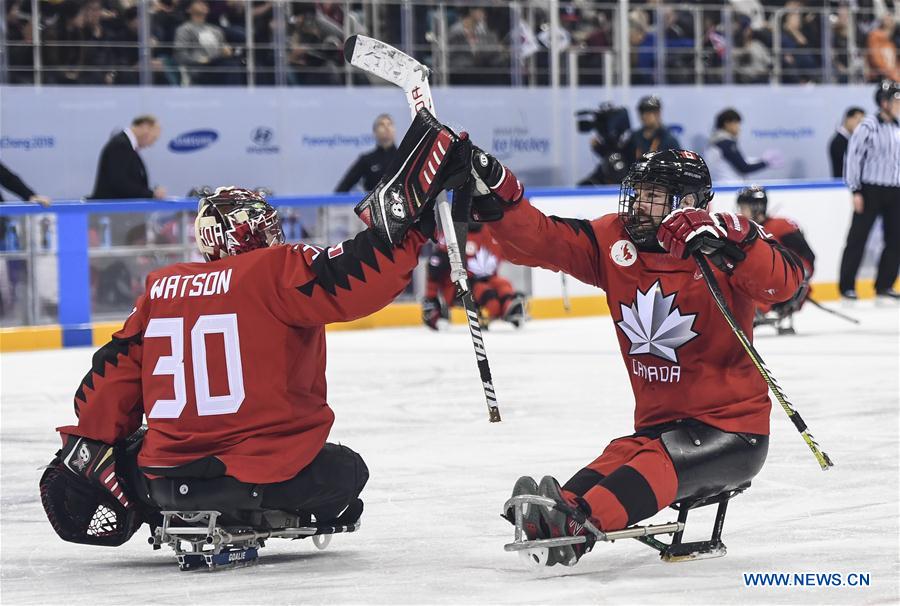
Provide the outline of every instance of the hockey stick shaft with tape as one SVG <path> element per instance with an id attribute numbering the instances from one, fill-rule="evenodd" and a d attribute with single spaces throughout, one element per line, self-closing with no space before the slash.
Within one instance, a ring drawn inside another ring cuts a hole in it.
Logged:
<path id="1" fill-rule="evenodd" d="M 833 467 L 833 463 L 825 452 L 821 450 L 818 444 L 809 432 L 805 422 L 788 399 L 769 371 L 761 357 L 750 340 L 738 324 L 726 301 L 716 278 L 705 256 L 700 253 L 695 253 L 695 260 L 710 291 L 717 306 L 756 368 L 780 404 L 807 444 L 823 470 Z"/>
<path id="2" fill-rule="evenodd" d="M 411 57 L 393 47 L 378 40 L 363 35 L 353 35 L 346 40 L 344 48 L 345 58 L 351 65 L 400 87 L 405 93 L 413 118 L 422 107 L 436 116 L 428 79 L 430 70 Z M 451 208 L 446 196 L 443 192 L 437 199 L 438 220 L 447 246 L 451 267 L 451 277 L 457 288 L 457 293 L 464 307 L 491 422 L 497 422 L 501 420 L 477 311 L 468 285 L 467 276 L 454 226 Z"/>
<path id="3" fill-rule="evenodd" d="M 567 274 L 560 272 L 561 284 L 561 289 L 563 306 L 564 310 L 567 314 L 571 312 L 571 304 L 569 296 Z"/>

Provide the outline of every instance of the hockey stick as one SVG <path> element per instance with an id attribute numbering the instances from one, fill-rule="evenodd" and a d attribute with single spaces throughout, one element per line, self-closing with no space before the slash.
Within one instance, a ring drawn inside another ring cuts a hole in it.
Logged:
<path id="1" fill-rule="evenodd" d="M 805 441 L 823 470 L 827 470 L 833 463 L 826 453 L 822 451 L 817 443 L 810 433 L 804 421 L 783 392 L 767 368 L 760 355 L 737 322 L 728 306 L 717 280 L 711 269 L 705 256 L 698 252 L 693 255 L 717 306 L 753 363 L 782 407 Z"/>
<path id="2" fill-rule="evenodd" d="M 379 77 L 403 89 L 413 117 L 421 108 L 426 108 L 434 115 L 434 106 L 428 79 L 431 70 L 411 57 L 391 46 L 373 38 L 355 34 L 347 39 L 344 46 L 345 61 L 368 73 Z M 451 267 L 451 277 L 457 288 L 457 293 L 464 307 L 491 422 L 497 422 L 501 420 L 479 319 L 467 281 L 467 274 L 463 263 L 450 206 L 446 195 L 442 193 L 437 200 L 439 222 L 446 241 Z"/>
<path id="3" fill-rule="evenodd" d="M 571 304 L 569 296 L 567 278 L 567 274 L 560 272 L 561 281 L 562 299 L 564 311 L 568 314 L 571 312 Z"/>
<path id="4" fill-rule="evenodd" d="M 859 320 L 832 309 L 809 297 L 808 296 L 807 300 L 816 307 L 826 312 L 836 316 L 852 323 L 859 325 L 860 321 Z"/>

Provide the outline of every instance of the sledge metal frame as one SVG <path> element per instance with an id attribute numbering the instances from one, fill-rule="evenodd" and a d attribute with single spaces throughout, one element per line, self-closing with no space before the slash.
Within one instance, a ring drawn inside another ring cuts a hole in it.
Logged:
<path id="1" fill-rule="evenodd" d="M 775 314 L 758 315 L 754 320 L 753 325 L 754 329 L 761 326 L 771 326 L 776 329 L 776 334 L 781 335 L 792 335 L 796 334 L 793 317 L 795 312 L 783 315 Z"/>
<path id="2" fill-rule="evenodd" d="M 596 541 L 611 542 L 622 539 L 635 539 L 659 552 L 661 559 L 666 562 L 677 562 L 726 556 L 727 550 L 721 538 L 728 502 L 747 488 L 748 484 L 712 496 L 696 499 L 685 499 L 670 506 L 679 512 L 677 522 L 656 525 L 632 526 L 621 530 L 605 532 L 599 529 L 588 520 L 584 522 L 585 529 L 593 535 Z M 514 541 L 503 546 L 506 552 L 518 552 L 586 543 L 588 536 L 562 537 L 527 541 L 524 532 L 524 506 L 528 505 L 559 509 L 556 502 L 549 498 L 536 495 L 520 495 L 509 498 L 504 505 L 503 512 L 514 510 Z M 682 542 L 689 511 L 713 504 L 718 505 L 710 540 L 688 542 Z M 653 537 L 664 534 L 673 535 L 669 544 Z"/>
<path id="3" fill-rule="evenodd" d="M 212 571 L 251 563 L 258 559 L 258 550 L 265 546 L 265 540 L 272 538 L 300 539 L 310 537 L 318 549 L 323 550 L 329 545 L 333 534 L 358 530 L 361 524 L 359 520 L 350 525 L 301 526 L 300 516 L 285 513 L 282 519 L 291 526 L 263 530 L 245 526 L 226 526 L 219 523 L 221 512 L 212 510 L 196 511 L 161 511 L 163 522 L 148 539 L 154 550 L 160 549 L 165 543 L 174 550 L 181 571 L 205 568 Z"/>

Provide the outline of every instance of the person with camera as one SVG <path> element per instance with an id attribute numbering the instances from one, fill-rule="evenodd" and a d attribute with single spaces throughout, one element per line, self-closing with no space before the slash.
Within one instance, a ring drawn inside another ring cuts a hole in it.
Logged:
<path id="1" fill-rule="evenodd" d="M 679 142 L 662 122 L 661 117 L 661 101 L 656 95 L 641 97 L 637 107 L 641 124 L 640 128 L 634 130 L 624 136 L 621 142 L 622 155 L 627 167 L 640 160 L 646 153 L 667 150 L 676 150 L 681 148 Z"/>
<path id="2" fill-rule="evenodd" d="M 592 186 L 608 184 L 618 184 L 627 172 L 628 164 L 622 157 L 620 146 L 622 139 L 630 132 L 630 122 L 627 109 L 609 102 L 600 103 L 599 110 L 581 110 L 576 113 L 578 133 L 594 132 L 590 142 L 592 151 L 600 160 L 590 175 L 578 182 L 578 186 Z"/>

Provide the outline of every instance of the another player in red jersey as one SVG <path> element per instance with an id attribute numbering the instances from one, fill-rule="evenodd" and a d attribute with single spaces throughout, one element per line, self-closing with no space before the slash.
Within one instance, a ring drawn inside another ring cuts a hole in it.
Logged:
<path id="1" fill-rule="evenodd" d="M 775 304 L 759 304 L 754 325 L 774 324 L 781 334 L 794 332 L 792 325 L 792 317 L 795 312 L 799 311 L 812 292 L 809 284 L 814 271 L 815 255 L 806 240 L 798 224 L 791 219 L 769 216 L 767 212 L 768 198 L 765 188 L 755 185 L 743 189 L 738 193 L 737 204 L 740 214 L 758 223 L 766 232 L 783 246 L 796 254 L 802 263 L 805 277 L 802 285 L 791 299 Z"/>
<path id="2" fill-rule="evenodd" d="M 624 528 L 652 515 L 676 501 L 706 491 L 722 491 L 744 484 L 758 473 L 764 462 L 768 445 L 770 403 L 767 387 L 715 304 L 692 256 L 696 251 L 708 256 L 729 305 L 744 331 L 750 334 L 756 304 L 782 302 L 793 295 L 803 279 L 803 269 L 795 256 L 767 237 L 754 222 L 731 213 L 711 214 L 705 209 L 713 196 L 708 168 L 699 154 L 681 149 L 649 153 L 631 168 L 620 189 L 619 211 L 591 221 L 546 216 L 524 199 L 524 189 L 512 173 L 491 156 L 475 148 L 473 159 L 475 217 L 492 221 L 491 230 L 510 262 L 564 272 L 605 291 L 635 399 L 635 433 L 612 441 L 601 455 L 561 486 L 549 475 L 538 484 L 527 475 L 517 482 L 512 494 L 540 494 L 556 500 L 558 508 L 530 507 L 524 524 L 529 539 L 586 534 L 581 522 L 588 518 L 602 531 Z M 547 563 L 573 565 L 594 542 L 590 535 L 586 543 L 552 548 Z"/>
<path id="3" fill-rule="evenodd" d="M 498 271 L 503 259 L 501 247 L 492 236 L 489 228 L 479 222 L 471 222 L 465 247 L 466 253 L 465 263 L 472 290 L 473 298 L 485 325 L 494 320 L 501 319 L 510 323 L 518 329 L 525 322 L 525 310 L 526 300 L 524 294 L 516 290 L 508 279 L 499 275 Z M 437 245 L 429 258 L 425 296 L 423 303 L 423 321 L 429 328 L 436 329 L 440 318 L 447 319 L 455 298 L 455 287 L 450 278 L 450 264 L 444 240 L 440 237 Z"/>
<path id="4" fill-rule="evenodd" d="M 255 192 L 225 187 L 200 200 L 196 225 L 197 243 L 208 262 L 174 264 L 149 273 L 145 290 L 122 328 L 93 356 L 93 364 L 74 396 L 78 424 L 58 428 L 64 445 L 41 480 L 41 497 L 49 519 L 60 536 L 75 542 L 116 545 L 126 541 L 141 524 L 140 510 L 154 508 L 156 486 L 172 486 L 156 480 L 192 478 L 255 497 L 256 509 L 311 513 L 320 523 L 337 519 L 344 512 L 362 513 L 358 497 L 369 476 L 363 459 L 348 447 L 326 442 L 335 416 L 327 402 L 325 324 L 362 318 L 386 305 L 407 287 L 421 247 L 434 231 L 433 199 L 447 184 L 448 166 L 469 156 L 468 142 L 444 128 L 423 110 L 413 123 L 384 179 L 355 209 L 369 227 L 351 239 L 326 249 L 302 244 L 286 245 L 277 211 Z M 148 427 L 135 465 L 115 447 L 140 427 L 145 416 Z M 99 536 L 91 519 L 112 509 L 117 520 Z"/>

